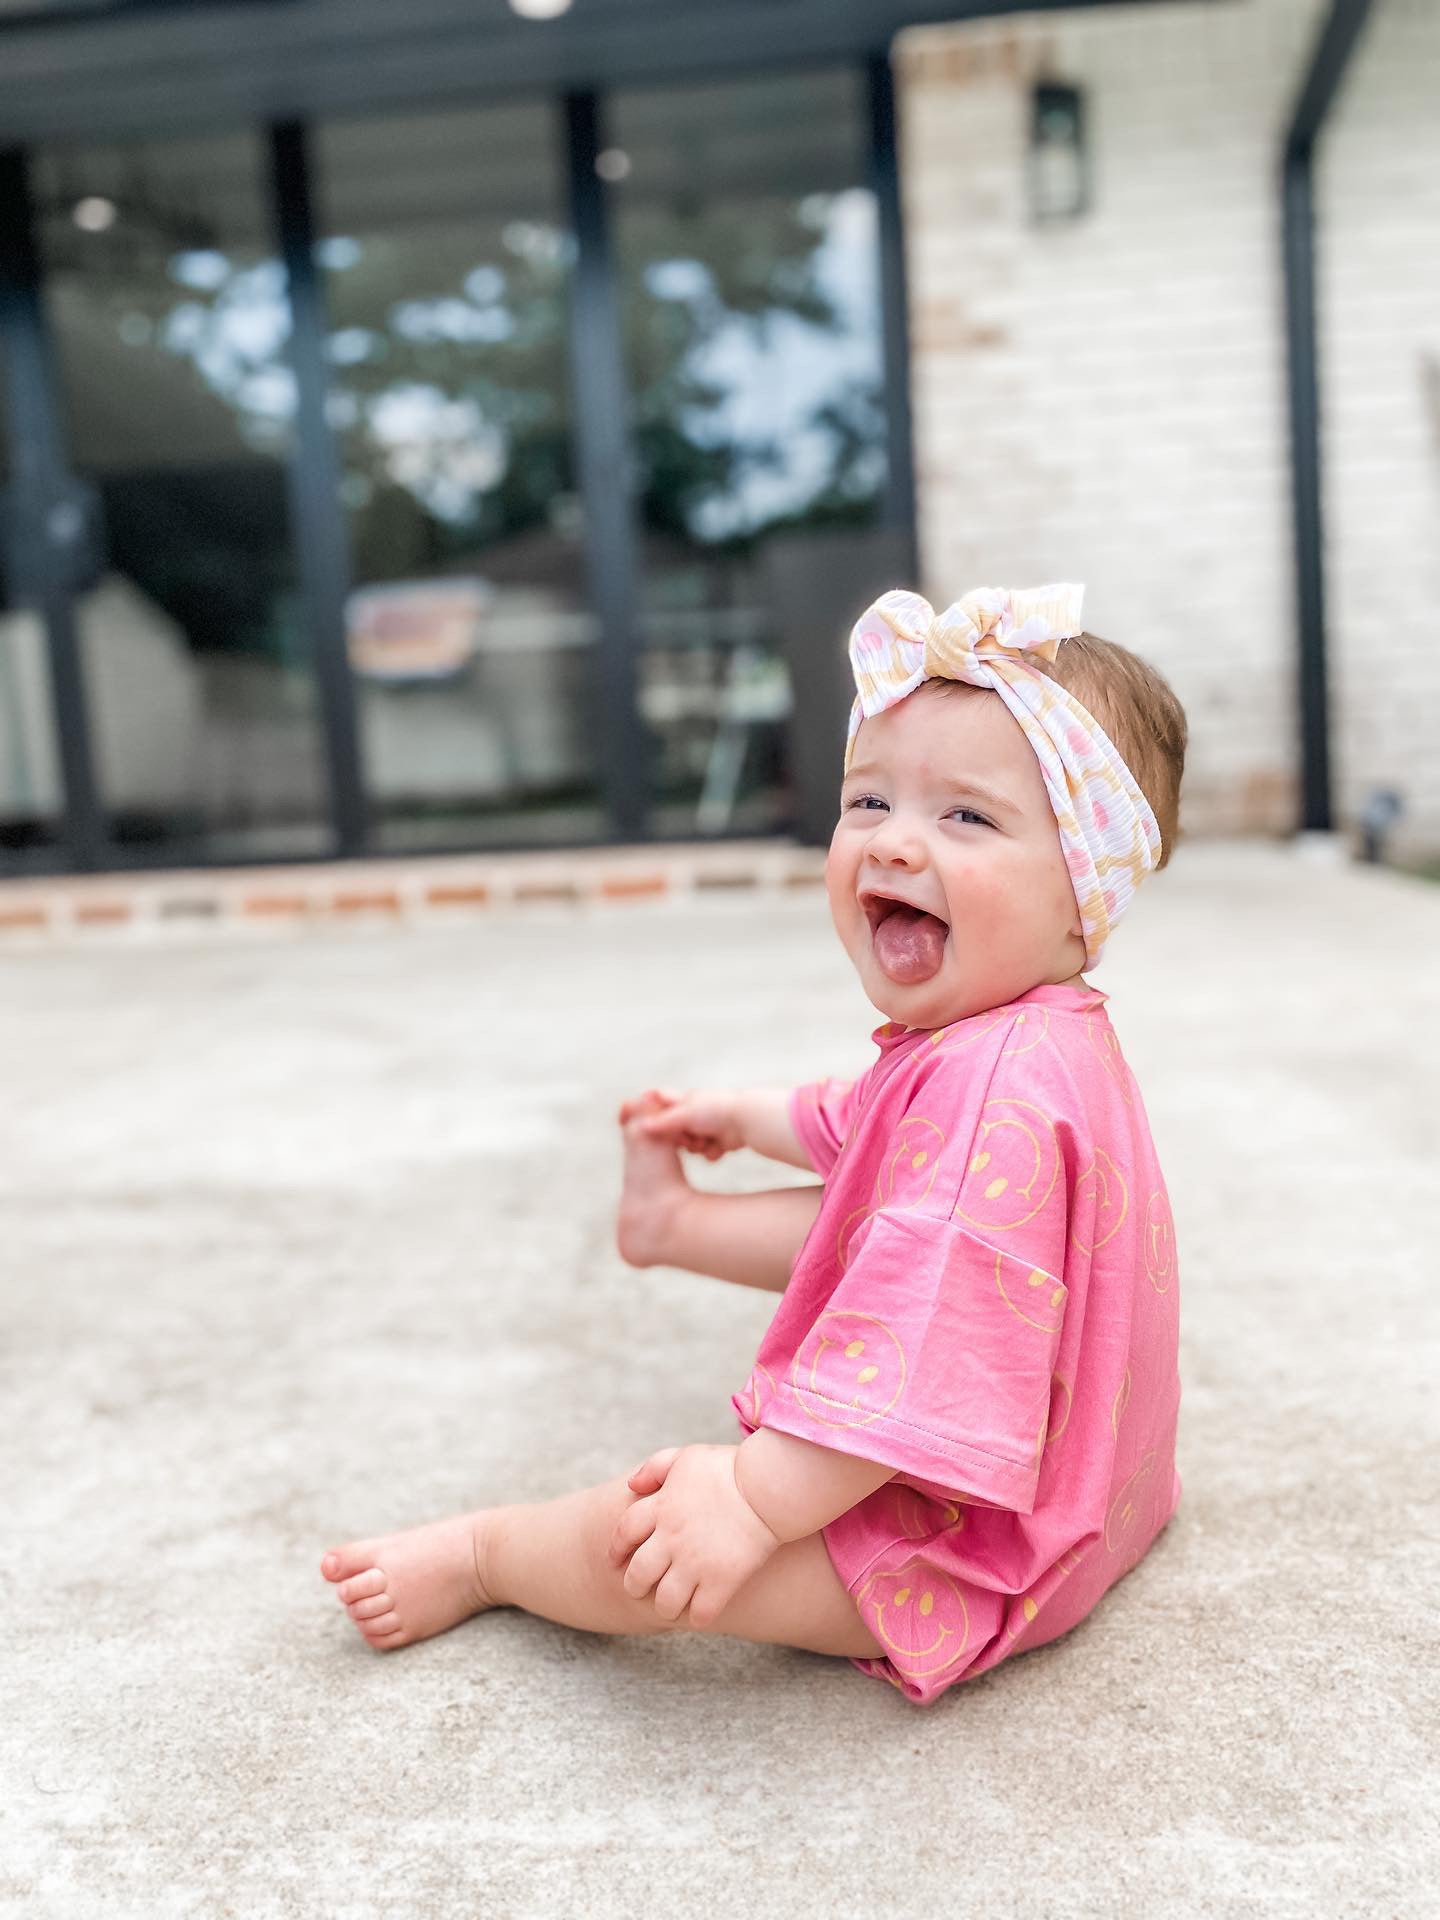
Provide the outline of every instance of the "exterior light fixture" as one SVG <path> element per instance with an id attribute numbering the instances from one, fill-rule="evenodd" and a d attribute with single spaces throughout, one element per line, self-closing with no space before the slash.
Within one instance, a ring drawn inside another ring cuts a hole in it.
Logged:
<path id="1" fill-rule="evenodd" d="M 595 158 L 595 172 L 604 181 L 613 183 L 622 181 L 628 177 L 632 170 L 632 163 L 629 155 L 624 150 L 612 147 L 602 150 Z"/>
<path id="2" fill-rule="evenodd" d="M 1076 87 L 1041 83 L 1034 90 L 1029 168 L 1031 214 L 1038 224 L 1074 219 L 1087 210 L 1089 203 L 1088 155 L 1085 141 L 1083 97 Z"/>
<path id="3" fill-rule="evenodd" d="M 509 0 L 510 7 L 517 15 L 529 19 L 541 20 L 559 17 L 569 10 L 573 0 Z"/>
<path id="4" fill-rule="evenodd" d="M 118 213 L 117 205 L 111 200 L 102 196 L 87 196 L 78 200 L 73 207 L 71 216 L 75 225 L 83 231 L 93 233 L 105 232 L 115 224 Z"/>

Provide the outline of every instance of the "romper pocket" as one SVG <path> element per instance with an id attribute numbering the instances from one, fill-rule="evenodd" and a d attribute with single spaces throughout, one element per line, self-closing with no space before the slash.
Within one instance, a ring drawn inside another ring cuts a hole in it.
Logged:
<path id="1" fill-rule="evenodd" d="M 869 1218 L 850 1264 L 796 1349 L 784 1391 L 764 1422 L 1022 1513 L 1032 1512 L 1068 1291 L 1061 1280 L 1029 1258 L 991 1246 L 956 1221 L 901 1209 L 879 1209 Z"/>

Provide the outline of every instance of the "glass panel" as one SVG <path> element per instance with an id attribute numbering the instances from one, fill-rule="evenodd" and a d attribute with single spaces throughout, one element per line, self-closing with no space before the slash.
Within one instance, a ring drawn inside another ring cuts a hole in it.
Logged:
<path id="1" fill-rule="evenodd" d="M 37 214 L 72 467 L 94 491 L 96 536 L 88 580 L 77 598 L 100 792 L 118 842 L 201 842 L 217 858 L 324 851 L 331 843 L 318 699 L 289 529 L 286 476 L 296 395 L 284 356 L 290 321 L 282 266 L 272 251 L 266 167 L 259 135 L 46 151 L 35 167 Z"/>
<path id="2" fill-rule="evenodd" d="M 570 442 L 567 350 L 569 241 L 555 111 L 539 104 L 336 123 L 319 131 L 314 144 L 333 381 L 332 417 L 340 438 L 356 585 L 348 620 L 351 662 L 357 677 L 367 773 L 380 841 L 387 846 L 571 843 L 603 833 L 590 689 L 598 625 L 590 612 Z"/>
<path id="3" fill-rule="evenodd" d="M 794 817 L 783 725 L 792 699 L 778 607 L 784 582 L 824 565 L 825 544 L 879 526 L 887 474 L 876 208 L 867 185 L 863 77 L 846 70 L 615 96 L 601 171 L 613 183 L 644 520 L 642 713 L 659 740 L 652 830 L 660 834 L 785 829 Z"/>
<path id="4" fill-rule="evenodd" d="M 20 603 L 8 576 L 5 538 L 0 533 L 0 856 L 35 847 L 53 846 L 61 838 L 63 806 L 59 759 L 53 732 L 47 640 L 40 614 Z M 0 503 L 7 503 L 11 476 L 7 399 L 0 361 Z"/>

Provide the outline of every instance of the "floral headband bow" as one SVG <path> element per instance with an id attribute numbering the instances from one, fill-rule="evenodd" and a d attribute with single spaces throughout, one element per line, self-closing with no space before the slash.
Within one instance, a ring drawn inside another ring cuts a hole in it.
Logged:
<path id="1" fill-rule="evenodd" d="M 1115 746 L 1091 714 L 1066 689 L 1024 661 L 1027 651 L 1053 662 L 1061 641 L 1081 633 L 1082 585 L 1056 584 L 1027 590 L 977 589 L 938 614 L 918 593 L 895 589 L 878 598 L 853 627 L 848 649 L 858 693 L 850 715 L 845 761 L 848 772 L 860 723 L 902 700 L 928 678 L 945 678 L 995 690 L 1022 729 L 1039 762 L 1056 819 L 1084 930 L 1087 967 L 1097 965 L 1107 938 L 1160 855 L 1162 839 L 1152 810 Z"/>

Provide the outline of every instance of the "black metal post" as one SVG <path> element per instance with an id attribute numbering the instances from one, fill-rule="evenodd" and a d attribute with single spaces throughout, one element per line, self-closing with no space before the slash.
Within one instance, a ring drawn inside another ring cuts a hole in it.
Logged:
<path id="1" fill-rule="evenodd" d="M 107 835 L 95 774 L 74 597 L 73 568 L 85 534 L 85 507 L 65 464 L 56 398 L 56 386 L 41 294 L 41 270 L 33 232 L 33 213 L 25 154 L 14 149 L 0 153 L 0 351 L 8 403 L 11 463 L 7 558 L 13 598 L 37 611 L 47 636 L 53 719 L 63 781 L 65 854 L 76 869 L 90 870 L 103 864 Z"/>
<path id="2" fill-rule="evenodd" d="M 645 837 L 650 790 L 651 743 L 638 709 L 635 504 L 616 269 L 610 242 L 604 186 L 595 165 L 602 146 L 599 102 L 593 92 L 574 92 L 564 97 L 571 215 L 577 248 L 569 311 L 572 407 L 591 594 L 601 630 L 596 655 L 596 713 L 603 788 L 614 831 L 622 840 Z"/>
<path id="3" fill-rule="evenodd" d="M 1329 832 L 1332 822 L 1321 477 L 1314 271 L 1313 159 L 1315 142 L 1370 9 L 1371 0 L 1335 0 L 1298 97 L 1284 149 L 1282 172 L 1283 225 L 1298 634 L 1298 685 L 1302 765 L 1302 829 Z"/>
<path id="4" fill-rule="evenodd" d="M 871 182 L 877 205 L 884 393 L 887 413 L 887 489 L 883 524 L 908 536 L 909 573 L 912 584 L 918 585 L 919 562 L 910 393 L 909 326 L 894 80 L 888 49 L 869 56 L 865 70 L 868 93 Z"/>
<path id="5" fill-rule="evenodd" d="M 332 826 L 340 855 L 363 853 L 368 840 L 368 812 L 360 753 L 354 685 L 347 652 L 346 603 L 352 577 L 348 533 L 339 492 L 338 464 L 326 409 L 328 383 L 324 302 L 313 254 L 314 239 L 305 130 L 301 123 L 287 122 L 271 127 L 274 206 L 291 307 L 290 359 L 297 386 L 296 440 L 289 466 L 292 530 L 297 544 L 302 595 L 313 648 L 329 767 Z"/>

